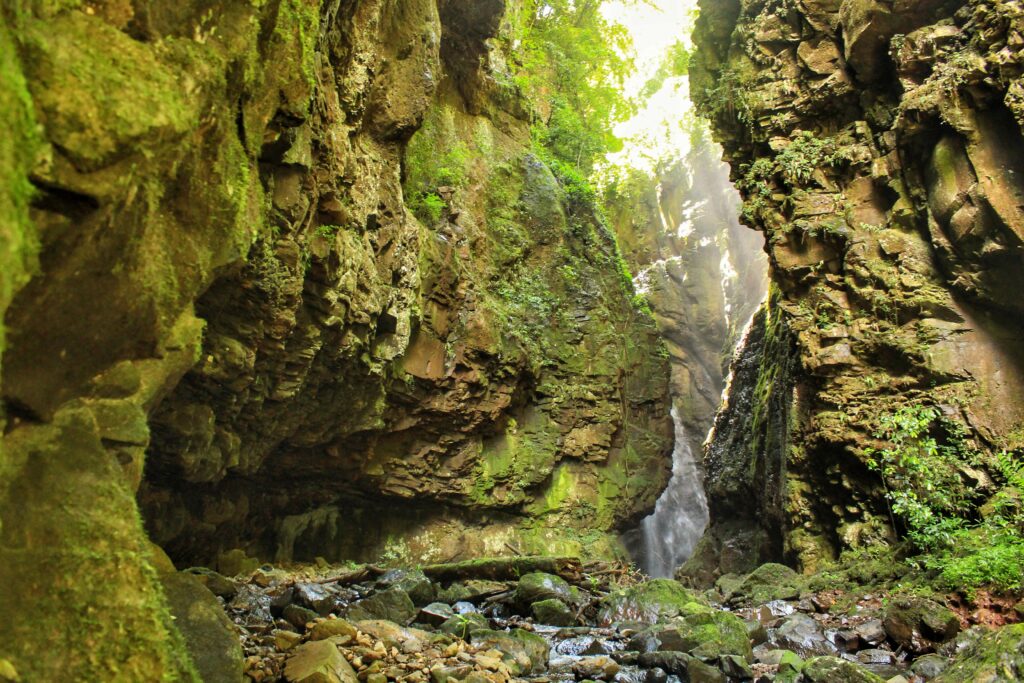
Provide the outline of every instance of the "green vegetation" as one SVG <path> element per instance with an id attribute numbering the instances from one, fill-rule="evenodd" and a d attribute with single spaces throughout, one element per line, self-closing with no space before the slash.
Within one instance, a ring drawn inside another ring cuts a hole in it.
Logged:
<path id="1" fill-rule="evenodd" d="M 629 36 L 623 27 L 606 21 L 600 11 L 603 0 L 576 2 L 569 0 L 525 0 L 518 12 L 513 15 L 512 54 L 515 65 L 514 84 L 527 96 L 540 120 L 534 128 L 535 138 L 557 159 L 579 170 L 584 177 L 593 173 L 594 162 L 605 153 L 618 149 L 621 144 L 612 133 L 613 125 L 631 116 L 636 106 L 623 95 L 623 84 L 633 67 L 631 59 L 625 57 L 631 45 Z"/>
<path id="2" fill-rule="evenodd" d="M 1024 577 L 1019 569 L 1024 563 L 1024 507 L 1021 496 L 1024 491 L 1024 464 L 1018 454 L 1004 452 L 990 458 L 972 447 L 966 438 L 967 430 L 957 422 L 942 417 L 935 408 L 911 404 L 881 417 L 875 436 L 888 442 L 889 446 L 869 453 L 868 465 L 881 475 L 894 522 L 898 522 L 917 554 L 909 559 L 912 564 L 927 571 L 941 589 L 970 592 L 982 586 L 1004 591 L 1016 591 L 1024 588 Z M 990 472 L 996 484 L 987 492 L 984 485 L 972 485 L 966 480 L 979 477 L 979 468 Z"/>

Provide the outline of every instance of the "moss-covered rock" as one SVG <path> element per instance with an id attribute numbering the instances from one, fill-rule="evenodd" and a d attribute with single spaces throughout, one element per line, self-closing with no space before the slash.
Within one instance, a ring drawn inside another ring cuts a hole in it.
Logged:
<path id="1" fill-rule="evenodd" d="M 794 599 L 799 596 L 801 585 L 800 575 L 788 566 L 772 563 L 766 563 L 730 586 L 727 597 L 732 604 L 761 604 L 774 600 Z"/>
<path id="2" fill-rule="evenodd" d="M 221 604 L 207 587 L 195 576 L 185 573 L 175 573 L 161 575 L 161 584 L 177 629 L 182 633 L 189 653 L 202 681 L 241 681 L 243 672 L 243 655 L 236 627 L 226 615 Z"/>
<path id="3" fill-rule="evenodd" d="M 737 656 L 748 662 L 753 661 L 752 651 L 745 624 L 733 613 L 710 609 L 676 617 L 665 623 L 657 624 L 641 631 L 630 639 L 630 648 L 642 651 L 670 651 L 683 652 L 704 660 L 716 660 L 723 656 Z"/>
<path id="4" fill-rule="evenodd" d="M 347 617 L 352 620 L 385 620 L 400 624 L 409 624 L 419 612 L 406 592 L 396 587 L 391 587 L 374 593 L 369 597 L 355 603 L 347 612 Z"/>
<path id="5" fill-rule="evenodd" d="M 519 580 L 512 597 L 514 602 L 522 609 L 529 609 L 533 603 L 546 600 L 559 600 L 563 602 L 574 602 L 575 598 L 573 590 L 565 580 L 560 577 L 554 575 L 536 572 L 525 575 Z"/>
<path id="6" fill-rule="evenodd" d="M 679 616 L 711 613 L 711 609 L 703 598 L 685 588 L 679 582 L 669 579 L 656 579 L 613 592 L 603 599 L 599 607 L 598 621 L 607 625 L 616 622 L 635 622 L 652 624 L 667 621 Z"/>
<path id="7" fill-rule="evenodd" d="M 835 657 L 825 656 L 808 659 L 802 670 L 803 679 L 816 683 L 882 683 L 883 679 L 867 670 L 851 662 Z"/>
<path id="8" fill-rule="evenodd" d="M 566 603 L 559 599 L 553 598 L 542 600 L 532 603 L 530 607 L 533 616 L 536 622 L 543 624 L 558 626 L 570 626 L 576 624 L 576 616 L 574 611 Z"/>
<path id="9" fill-rule="evenodd" d="M 947 608 L 931 600 L 912 597 L 894 599 L 884 612 L 883 625 L 888 636 L 901 647 L 917 654 L 932 651 L 938 643 L 942 643 L 955 637 L 960 632 L 960 622 L 956 614 Z"/>
<path id="10" fill-rule="evenodd" d="M 951 666 L 934 680 L 938 683 L 979 683 L 983 681 L 1012 681 L 1024 678 L 1024 624 L 1013 624 L 984 635 L 955 659 Z"/>

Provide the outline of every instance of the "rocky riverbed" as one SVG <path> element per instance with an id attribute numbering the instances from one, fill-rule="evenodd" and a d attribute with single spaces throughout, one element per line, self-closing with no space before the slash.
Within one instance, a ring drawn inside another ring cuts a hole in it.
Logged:
<path id="1" fill-rule="evenodd" d="M 921 596 L 806 589 L 804 579 L 782 565 L 763 565 L 749 575 L 729 577 L 710 591 L 697 592 L 669 579 L 648 580 L 625 567 L 601 564 L 583 566 L 571 559 L 520 558 L 401 569 L 315 565 L 281 568 L 265 565 L 232 579 L 203 568 L 185 571 L 217 595 L 240 638 L 241 652 L 217 652 L 197 664 L 207 681 L 227 670 L 243 668 L 247 682 L 334 683 L 537 681 L 613 681 L 631 683 L 763 681 L 827 683 L 1013 681 L 1024 675 L 1024 624 L 1009 624 L 997 629 L 972 624 L 972 616 Z M 1005 622 L 1020 620 L 1019 608 L 1002 616 Z"/>

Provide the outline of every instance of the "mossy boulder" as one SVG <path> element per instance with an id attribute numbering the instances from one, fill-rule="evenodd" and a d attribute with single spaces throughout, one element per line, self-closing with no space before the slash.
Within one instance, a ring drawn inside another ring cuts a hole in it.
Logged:
<path id="1" fill-rule="evenodd" d="M 737 582 L 731 582 L 726 586 L 729 590 L 728 598 L 730 603 L 746 605 L 764 603 L 774 600 L 794 599 L 800 595 L 800 575 L 792 569 L 784 565 L 773 563 L 767 563 L 760 566 Z"/>
<path id="2" fill-rule="evenodd" d="M 522 610 L 526 611 L 534 603 L 547 600 L 560 600 L 564 603 L 576 602 L 574 592 L 568 583 L 563 579 L 555 575 L 535 571 L 520 578 L 513 595 L 513 602 Z"/>
<path id="3" fill-rule="evenodd" d="M 933 651 L 937 643 L 942 643 L 956 636 L 960 630 L 960 623 L 955 613 L 936 602 L 923 598 L 897 598 L 884 612 L 883 625 L 888 636 L 896 643 L 912 653 L 919 654 Z"/>
<path id="4" fill-rule="evenodd" d="M 683 652 L 705 660 L 719 659 L 724 656 L 737 656 L 748 662 L 753 660 L 752 651 L 745 624 L 739 617 L 730 613 L 706 608 L 706 610 L 675 618 L 668 623 L 654 625 L 636 634 L 629 642 L 630 648 L 644 652 L 659 651 Z"/>
<path id="5" fill-rule="evenodd" d="M 1007 626 L 982 636 L 977 642 L 967 648 L 941 675 L 933 680 L 937 683 L 958 683 L 1000 681 L 1014 681 L 1024 679 L 1024 622 Z"/>
<path id="6" fill-rule="evenodd" d="M 802 670 L 804 680 L 814 683 L 883 683 L 883 679 L 867 670 L 851 662 L 833 656 L 822 656 L 808 659 Z"/>
<path id="7" fill-rule="evenodd" d="M 705 600 L 676 581 L 669 579 L 657 579 L 611 593 L 602 600 L 599 608 L 598 622 L 606 625 L 616 622 L 635 622 L 651 624 L 668 621 L 677 617 L 712 612 Z"/>
<path id="8" fill-rule="evenodd" d="M 538 672 L 544 669 L 547 663 L 550 647 L 546 640 L 540 636 L 522 629 L 516 629 L 509 631 L 480 630 L 472 633 L 472 643 L 479 648 L 486 649 L 493 648 L 503 652 L 505 662 L 513 673 L 518 674 Z"/>
<path id="9" fill-rule="evenodd" d="M 536 602 L 531 605 L 531 611 L 536 622 L 543 624 L 558 626 L 569 626 L 575 623 L 575 615 L 572 609 L 561 600 L 553 598 Z"/>

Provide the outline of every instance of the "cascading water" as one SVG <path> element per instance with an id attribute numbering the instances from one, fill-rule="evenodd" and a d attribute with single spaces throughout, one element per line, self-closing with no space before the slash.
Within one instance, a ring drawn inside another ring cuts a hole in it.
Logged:
<path id="1" fill-rule="evenodd" d="M 701 475 L 682 421 L 674 407 L 672 413 L 675 429 L 675 444 L 673 455 L 672 475 L 667 487 L 657 502 L 654 512 L 643 520 L 640 527 L 641 557 L 637 558 L 641 566 L 649 576 L 656 578 L 668 578 L 672 576 L 676 568 L 691 555 L 708 522 L 708 509 Z"/>

